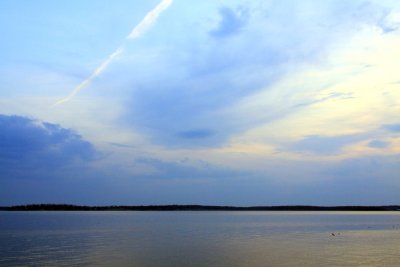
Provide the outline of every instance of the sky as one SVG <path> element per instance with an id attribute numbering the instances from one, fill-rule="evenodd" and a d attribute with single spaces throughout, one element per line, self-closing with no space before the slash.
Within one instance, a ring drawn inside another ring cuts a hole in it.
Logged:
<path id="1" fill-rule="evenodd" d="M 201 204 L 210 205 L 387 205 L 400 203 L 400 2 L 396 0 L 345 1 L 237 0 L 188 1 L 182 0 L 142 1 L 136 0 L 38 1 L 4 0 L 0 2 L 0 166 L 0 206 L 37 203 L 61 203 L 95 205 Z"/>

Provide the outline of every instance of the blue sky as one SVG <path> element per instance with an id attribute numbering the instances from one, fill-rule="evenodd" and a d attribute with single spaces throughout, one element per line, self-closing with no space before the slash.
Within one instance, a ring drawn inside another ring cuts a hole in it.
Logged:
<path id="1" fill-rule="evenodd" d="M 65 3 L 52 1 L 6 1 L 0 3 L 0 105 L 0 205 L 35 203 L 64 203 L 98 205 L 113 204 L 173 204 L 261 205 L 311 204 L 316 205 L 375 205 L 400 203 L 400 79 L 398 74 L 400 54 L 400 3 L 396 1 L 188 1 L 179 0 L 147 1 L 70 1 Z"/>

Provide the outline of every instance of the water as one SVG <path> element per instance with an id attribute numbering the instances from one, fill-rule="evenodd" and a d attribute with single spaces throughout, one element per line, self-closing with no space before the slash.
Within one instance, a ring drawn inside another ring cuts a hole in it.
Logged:
<path id="1" fill-rule="evenodd" d="M 400 212 L 213 212 L 182 212 L 0 212 L 0 266 L 400 266 Z"/>

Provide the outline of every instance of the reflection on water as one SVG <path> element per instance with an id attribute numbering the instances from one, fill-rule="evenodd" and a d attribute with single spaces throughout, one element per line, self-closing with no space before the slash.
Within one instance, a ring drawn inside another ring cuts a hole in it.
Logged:
<path id="1" fill-rule="evenodd" d="M 55 266 L 87 265 L 94 266 L 400 266 L 400 213 L 392 212 L 251 212 L 244 212 L 0 212 L 0 266 Z"/>

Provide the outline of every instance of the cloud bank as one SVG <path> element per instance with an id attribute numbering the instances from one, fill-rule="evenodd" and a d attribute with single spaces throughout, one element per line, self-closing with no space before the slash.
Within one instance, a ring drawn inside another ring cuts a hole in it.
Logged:
<path id="1" fill-rule="evenodd" d="M 96 158 L 96 152 L 93 146 L 88 142 L 82 139 L 80 135 L 69 129 L 65 129 L 58 125 L 50 123 L 42 122 L 28 118 L 19 116 L 0 115 L 0 178 L 29 178 L 33 173 L 38 172 L 43 174 L 68 167 L 75 164 L 79 165 L 92 160 Z"/>

